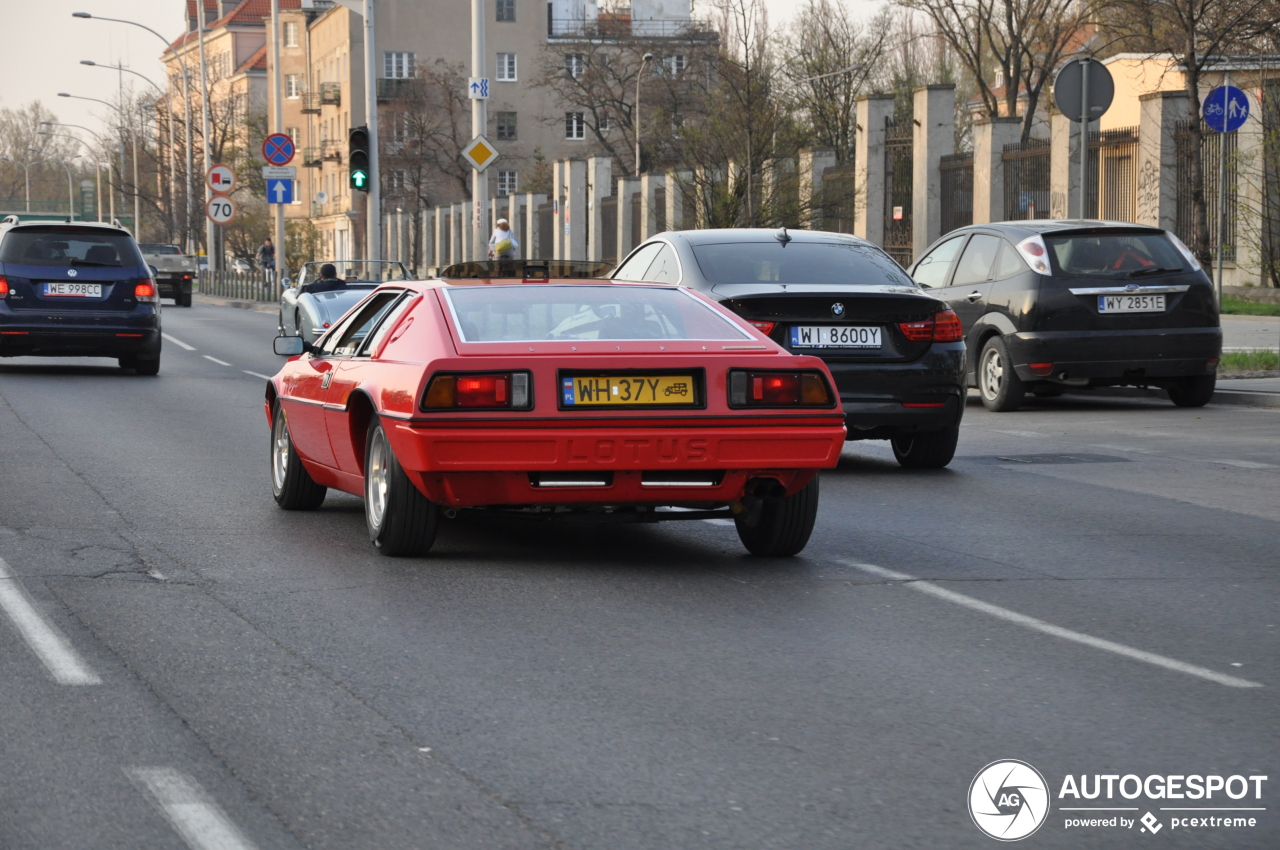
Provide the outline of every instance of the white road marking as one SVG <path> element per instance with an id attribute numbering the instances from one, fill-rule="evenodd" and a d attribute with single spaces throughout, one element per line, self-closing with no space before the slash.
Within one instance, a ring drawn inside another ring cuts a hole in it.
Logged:
<path id="1" fill-rule="evenodd" d="M 242 370 L 244 374 L 247 374 L 251 376 L 265 380 L 271 380 L 270 376 L 268 376 L 258 373 L 246 370 Z"/>
<path id="2" fill-rule="evenodd" d="M 188 344 L 174 337 L 167 333 L 162 332 L 162 337 L 166 340 L 177 345 L 185 350 L 192 351 L 196 350 L 194 346 Z"/>
<path id="3" fill-rule="evenodd" d="M 213 357 L 209 355 L 201 355 L 206 359 L 219 365 L 226 366 L 231 366 L 231 364 L 221 360 Z"/>
<path id="4" fill-rule="evenodd" d="M 175 769 L 154 767 L 138 767 L 125 770 L 126 774 L 145 791 L 192 850 L 253 850 L 254 845 L 243 835 L 222 810 L 192 778 Z"/>
<path id="5" fill-rule="evenodd" d="M 1263 463 L 1244 460 L 1226 459 L 1213 459 L 1210 463 L 1218 463 L 1246 469 L 1271 469 L 1278 468 L 1273 464 Z"/>
<path id="6" fill-rule="evenodd" d="M 24 593 L 19 582 L 11 574 L 5 561 L 0 558 L 0 606 L 34 653 L 39 657 L 55 680 L 60 684 L 73 685 L 92 685 L 101 683 L 99 676 L 81 659 L 64 636 L 40 614 Z"/>
<path id="7" fill-rule="evenodd" d="M 734 520 L 714 518 L 715 519 L 706 519 L 704 522 L 715 525 L 730 526 L 736 526 Z"/>
<path id="8" fill-rule="evenodd" d="M 909 575 L 873 565 L 842 559 L 844 564 L 890 580 L 906 582 L 905 586 L 940 599 L 951 602 L 1030 629 L 1174 671 L 1202 678 L 1229 687 L 1248 688 L 1263 687 L 1262 684 L 1228 675 L 1107 640 L 1077 632 L 951 591 Z"/>
<path id="9" fill-rule="evenodd" d="M 1092 447 L 1125 452 L 1131 452 L 1147 454 L 1155 453 L 1155 450 L 1108 444 L 1091 444 Z"/>
<path id="10" fill-rule="evenodd" d="M 1022 430 L 1002 429 L 989 429 L 993 432 L 1016 436 L 1031 438 L 1042 438 L 1046 436 L 1045 434 L 1038 432 Z"/>

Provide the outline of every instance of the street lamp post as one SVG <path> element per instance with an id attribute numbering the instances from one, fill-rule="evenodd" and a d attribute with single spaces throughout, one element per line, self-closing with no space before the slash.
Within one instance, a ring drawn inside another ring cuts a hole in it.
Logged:
<path id="1" fill-rule="evenodd" d="M 202 129 L 204 161 L 203 165 L 206 172 L 212 165 L 208 102 L 209 94 L 204 36 L 205 30 L 202 10 L 197 27 L 202 108 Z M 216 233 L 214 223 L 206 216 L 205 220 L 207 265 L 210 272 L 218 271 L 219 266 L 215 243 Z M 211 197 L 211 188 L 205 179 L 204 184 L 204 195 L 207 207 Z M 198 8 L 204 4 L 197 4 Z"/>
<path id="2" fill-rule="evenodd" d="M 19 165 L 24 168 L 25 196 L 25 211 L 30 213 L 30 196 L 29 163 L 24 163 L 5 157 L 0 156 L 0 161 L 5 161 L 15 165 Z"/>
<path id="3" fill-rule="evenodd" d="M 140 194 L 138 190 L 138 142 L 137 133 L 130 126 L 130 135 L 133 141 L 134 227 L 136 236 L 140 236 L 141 230 Z M 148 77 L 141 73 L 125 67 L 121 64 L 100 64 L 90 60 L 80 60 L 80 64 L 92 67 L 101 67 L 129 73 L 139 77 L 155 88 L 160 95 L 164 96 L 164 91 Z M 170 198 L 173 198 L 175 186 L 173 170 L 171 162 L 170 167 Z M 173 130 L 173 121 L 169 120 L 169 142 L 171 151 L 174 145 Z"/>
<path id="4" fill-rule="evenodd" d="M 639 178 L 641 171 L 641 132 L 640 109 L 641 79 L 648 64 L 654 59 L 654 53 L 644 53 L 636 81 L 635 116 L 634 124 L 635 130 L 635 176 Z"/>
<path id="5" fill-rule="evenodd" d="M 174 55 L 183 70 L 183 94 L 185 117 L 186 175 L 186 221 L 183 230 L 186 235 L 187 253 L 194 253 L 194 247 L 190 229 L 193 216 L 192 177 L 193 165 L 191 118 L 189 84 L 191 75 L 181 51 L 174 50 Z M 169 48 L 169 40 L 154 29 L 133 21 L 97 16 L 84 12 L 75 12 L 71 15 L 76 18 L 91 19 L 122 23 L 139 27 L 153 34 Z M 202 32 L 205 26 L 202 13 L 197 23 Z M 207 99 L 202 97 L 202 102 L 207 120 Z M 187 44 L 185 35 L 183 45 Z"/>

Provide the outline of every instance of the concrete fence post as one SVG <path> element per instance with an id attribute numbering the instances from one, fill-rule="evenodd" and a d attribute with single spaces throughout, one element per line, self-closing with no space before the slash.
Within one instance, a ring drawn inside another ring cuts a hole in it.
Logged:
<path id="1" fill-rule="evenodd" d="M 913 226 L 913 256 L 919 257 L 941 234 L 941 157 L 954 153 L 955 128 L 954 124 L 955 84 L 941 84 L 919 87 L 914 90 L 912 222 Z"/>
<path id="2" fill-rule="evenodd" d="M 546 195 L 527 192 L 522 194 L 525 211 L 524 231 L 519 234 L 522 241 L 522 257 L 528 259 L 551 259 L 540 255 L 539 241 L 540 231 L 538 217 L 538 208 L 541 204 L 546 203 Z"/>
<path id="3" fill-rule="evenodd" d="M 823 225 L 822 215 L 823 171 L 838 164 L 835 148 L 805 148 L 798 152 L 798 177 L 800 220 L 808 229 L 821 229 Z"/>
<path id="4" fill-rule="evenodd" d="M 447 264 L 448 246 L 446 239 L 446 231 L 448 220 L 447 207 L 435 206 L 432 218 L 433 232 L 433 241 L 432 260 L 435 267 L 440 268 Z"/>
<path id="5" fill-rule="evenodd" d="M 1021 119 L 1016 117 L 979 118 L 973 125 L 974 158 L 973 163 L 973 206 L 972 215 L 974 224 L 1004 221 L 1004 178 L 1003 155 L 1004 145 L 1018 142 L 1021 132 Z"/>
<path id="6" fill-rule="evenodd" d="M 855 234 L 878 245 L 884 242 L 885 187 L 884 146 L 886 120 L 894 115 L 894 99 L 891 95 L 873 94 L 860 97 L 856 104 L 855 203 Z"/>
<path id="7" fill-rule="evenodd" d="M 665 173 L 665 224 L 667 230 L 674 230 L 687 229 L 685 218 L 685 195 L 691 185 L 692 177 L 692 172 L 685 170 L 673 170 Z"/>
<path id="8" fill-rule="evenodd" d="M 587 233 L 586 259 L 598 262 L 603 261 L 604 251 L 604 243 L 602 227 L 602 200 L 610 195 L 612 185 L 612 161 L 610 157 L 588 157 L 586 161 L 587 185 L 587 219 L 589 223 Z"/>
<path id="9" fill-rule="evenodd" d="M 633 228 L 633 217 L 632 196 L 636 193 L 641 191 L 641 180 L 637 178 L 619 178 L 617 185 L 618 204 L 617 209 L 617 231 L 618 258 L 619 262 L 637 246 L 632 240 Z"/>
<path id="10" fill-rule="evenodd" d="M 656 204 L 657 200 L 656 195 L 657 190 L 665 188 L 665 176 L 646 172 L 640 176 L 641 192 L 641 240 L 646 240 L 657 233 L 658 220 Z"/>
<path id="11" fill-rule="evenodd" d="M 1050 180 L 1050 217 L 1055 219 L 1082 218 L 1079 196 L 1079 188 L 1081 184 L 1081 176 L 1079 167 L 1080 123 L 1071 121 L 1064 115 L 1054 110 L 1051 115 Z"/>

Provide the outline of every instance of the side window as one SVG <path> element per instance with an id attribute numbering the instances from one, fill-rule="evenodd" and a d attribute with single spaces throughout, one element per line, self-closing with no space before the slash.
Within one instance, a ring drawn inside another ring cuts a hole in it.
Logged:
<path id="1" fill-rule="evenodd" d="M 995 271 L 992 276 L 994 280 L 1000 281 L 1009 279 L 1029 270 L 1026 264 L 1012 245 L 1007 242 L 1003 242 L 1001 248 Z"/>
<path id="2" fill-rule="evenodd" d="M 384 316 L 360 351 L 360 356 L 373 356 L 378 350 L 383 340 L 392 329 L 414 300 L 413 293 L 406 292 L 402 297 L 385 312 Z"/>
<path id="3" fill-rule="evenodd" d="M 351 356 L 356 354 L 378 320 L 402 292 L 398 290 L 380 292 L 366 300 L 349 319 L 344 322 L 334 333 L 330 334 L 322 348 L 323 353 L 333 356 Z"/>
<path id="4" fill-rule="evenodd" d="M 976 234 L 970 240 L 957 264 L 956 270 L 951 286 L 969 285 L 988 282 L 990 273 L 1002 240 L 997 236 L 985 234 Z"/>
<path id="5" fill-rule="evenodd" d="M 680 268 L 675 251 L 669 244 L 663 243 L 661 249 L 644 274 L 644 281 L 678 284 L 680 280 Z"/>
<path id="6" fill-rule="evenodd" d="M 646 270 L 666 243 L 656 242 L 644 245 L 632 254 L 612 275 L 613 279 L 632 281 L 641 281 Z"/>
<path id="7" fill-rule="evenodd" d="M 935 288 L 943 286 L 952 262 L 964 241 L 965 236 L 961 235 L 946 241 L 939 245 L 931 252 L 921 259 L 915 268 L 913 278 L 917 283 L 926 288 Z"/>

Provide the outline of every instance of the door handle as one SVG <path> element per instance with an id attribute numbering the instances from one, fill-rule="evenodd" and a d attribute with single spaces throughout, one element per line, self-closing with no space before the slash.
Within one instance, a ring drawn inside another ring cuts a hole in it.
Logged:
<path id="1" fill-rule="evenodd" d="M 983 298 L 982 292 L 976 290 L 967 295 L 967 300 L 971 303 L 977 302 Z"/>

